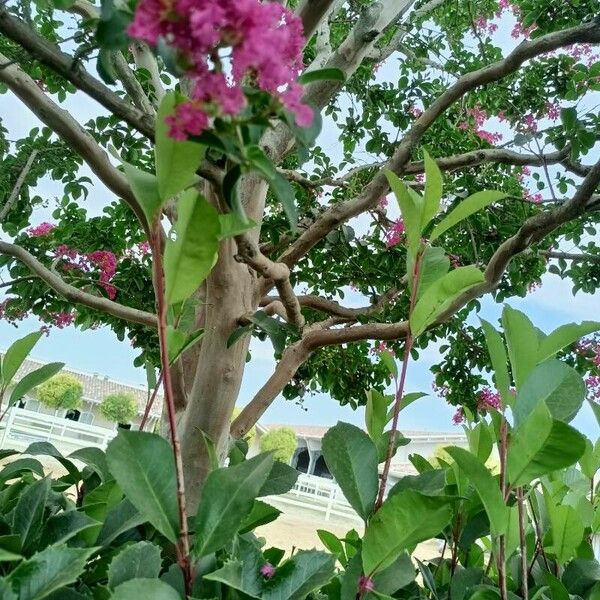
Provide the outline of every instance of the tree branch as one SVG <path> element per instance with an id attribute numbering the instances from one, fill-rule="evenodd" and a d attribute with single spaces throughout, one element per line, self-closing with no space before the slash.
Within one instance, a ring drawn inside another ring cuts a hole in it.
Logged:
<path id="1" fill-rule="evenodd" d="M 547 258 L 552 259 L 561 259 L 573 261 L 578 262 L 587 262 L 600 263 L 600 255 L 589 254 L 585 253 L 572 253 L 556 251 L 539 251 L 538 254 Z"/>
<path id="2" fill-rule="evenodd" d="M 0 224 L 4 221 L 18 197 L 28 174 L 32 167 L 34 161 L 39 152 L 39 149 L 34 149 L 28 158 L 23 168 L 20 172 L 14 187 L 11 192 L 6 202 L 0 211 Z"/>
<path id="3" fill-rule="evenodd" d="M 26 266 L 52 289 L 69 301 L 77 303 L 124 320 L 137 323 L 155 328 L 157 327 L 156 315 L 120 304 L 108 299 L 87 293 L 67 283 L 55 273 L 46 267 L 35 257 L 23 248 L 11 243 L 0 241 L 0 253 L 17 259 Z"/>
<path id="4" fill-rule="evenodd" d="M 33 80 L 16 65 L 10 65 L 0 70 L 0 81 L 6 84 L 17 97 L 46 125 L 55 132 L 77 152 L 90 167 L 96 176 L 114 193 L 131 207 L 143 227 L 147 230 L 146 220 L 142 210 L 132 193 L 130 188 L 123 174 L 112 165 L 107 155 L 94 140 L 75 120 L 70 113 L 60 108 L 37 86 Z M 0 54 L 0 63 L 7 60 L 4 55 Z"/>
<path id="5" fill-rule="evenodd" d="M 125 90 L 132 101 L 145 115 L 153 116 L 156 112 L 154 107 L 146 95 L 141 85 L 130 68 L 122 53 L 119 50 L 111 52 L 111 58 L 115 71 Z"/>
<path id="6" fill-rule="evenodd" d="M 401 174 L 409 161 L 412 153 L 424 134 L 441 114 L 468 92 L 481 86 L 498 80 L 515 71 L 526 61 L 538 55 L 576 43 L 600 43 L 600 23 L 592 22 L 561 31 L 550 33 L 530 41 L 523 42 L 505 58 L 490 65 L 461 77 L 429 106 L 415 122 L 398 145 L 393 155 L 385 166 L 396 173 Z M 317 243 L 331 231 L 349 219 L 375 206 L 381 196 L 385 195 L 389 189 L 385 175 L 382 169 L 365 188 L 358 197 L 335 205 L 327 209 L 313 225 L 296 240 L 279 259 L 289 266 L 293 265 Z"/>
<path id="7" fill-rule="evenodd" d="M 0 32 L 8 38 L 23 48 L 36 59 L 97 101 L 109 111 L 120 118 L 145 136 L 150 139 L 154 139 L 154 119 L 120 98 L 109 88 L 93 77 L 72 57 L 64 53 L 21 20 L 11 15 L 4 6 L 0 10 Z"/>

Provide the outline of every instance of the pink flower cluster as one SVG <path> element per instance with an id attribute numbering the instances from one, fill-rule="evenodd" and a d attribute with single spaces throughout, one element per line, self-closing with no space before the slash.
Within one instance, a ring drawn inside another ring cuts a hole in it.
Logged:
<path id="1" fill-rule="evenodd" d="M 494 392 L 489 388 L 485 387 L 478 395 L 478 400 L 477 407 L 479 411 L 502 410 L 502 404 L 499 392 Z"/>
<path id="2" fill-rule="evenodd" d="M 261 2 L 257 0 L 140 0 L 128 32 L 132 37 L 143 40 L 154 46 L 162 39 L 178 52 L 179 63 L 185 65 L 186 75 L 192 84 L 191 99 L 177 107 L 176 114 L 168 120 L 171 136 L 177 139 L 184 139 L 191 135 L 198 135 L 209 126 L 210 117 L 218 115 L 237 115 L 246 103 L 242 87 L 250 75 L 259 87 L 277 97 L 296 117 L 299 126 L 308 126 L 313 121 L 312 109 L 301 102 L 303 88 L 296 81 L 303 66 L 304 37 L 301 19 L 279 2 Z M 229 61 L 229 65 L 223 65 L 224 60 Z M 225 57 L 225 49 L 231 50 Z"/>
<path id="3" fill-rule="evenodd" d="M 49 234 L 55 229 L 56 225 L 48 222 L 43 222 L 38 225 L 31 227 L 26 230 L 27 234 L 31 237 L 43 237 Z"/>
<path id="4" fill-rule="evenodd" d="M 542 202 L 543 198 L 542 194 L 538 192 L 534 194 L 531 193 L 528 189 L 524 189 L 523 191 L 524 199 L 529 201 L 529 202 L 538 204 Z"/>
<path id="5" fill-rule="evenodd" d="M 358 588 L 361 596 L 368 592 L 372 592 L 374 589 L 374 583 L 373 579 L 368 576 L 363 575 L 359 577 Z"/>
<path id="6" fill-rule="evenodd" d="M 600 341 L 593 338 L 583 338 L 576 346 L 576 351 L 577 353 L 590 359 L 593 364 L 597 367 L 600 367 Z"/>
<path id="7" fill-rule="evenodd" d="M 494 23 L 489 23 L 487 19 L 483 17 L 480 17 L 475 20 L 474 24 L 476 29 L 481 33 L 485 33 L 487 32 L 490 36 L 498 30 L 498 25 Z"/>
<path id="8" fill-rule="evenodd" d="M 551 120 L 556 121 L 560 118 L 561 112 L 560 106 L 558 103 L 546 102 L 545 105 L 546 112 L 546 116 Z"/>
<path id="9" fill-rule="evenodd" d="M 387 231 L 385 241 L 388 248 L 392 246 L 397 245 L 402 239 L 404 235 L 405 231 L 405 225 L 401 217 L 396 221 L 395 221 Z"/>
<path id="10" fill-rule="evenodd" d="M 51 313 L 44 319 L 46 323 L 49 323 L 61 329 L 66 327 L 72 325 L 75 320 L 75 315 L 71 312 L 55 312 Z"/>
<path id="11" fill-rule="evenodd" d="M 373 347 L 368 351 L 372 354 L 379 354 L 385 352 L 387 352 L 393 355 L 394 354 L 392 350 L 388 347 L 384 341 L 380 341 Z"/>
<path id="12" fill-rule="evenodd" d="M 584 381 L 587 387 L 588 393 L 588 399 L 596 401 L 600 401 L 600 376 L 594 375 L 589 375 Z"/>
<path id="13" fill-rule="evenodd" d="M 494 144 L 502 140 L 503 136 L 499 133 L 488 132 L 482 128 L 488 118 L 488 114 L 478 103 L 474 107 L 466 109 L 467 117 L 473 119 L 474 124 L 473 128 L 468 121 L 463 121 L 458 124 L 458 128 L 464 130 L 468 130 L 472 129 L 477 136 L 491 144 Z"/>
<path id="14" fill-rule="evenodd" d="M 276 568 L 271 564 L 267 562 L 267 563 L 263 565 L 260 569 L 260 574 L 266 579 L 270 579 L 274 576 L 276 572 Z"/>
<path id="15" fill-rule="evenodd" d="M 411 105 L 408 110 L 408 111 L 414 118 L 418 118 L 423 114 L 423 110 L 415 105 Z"/>
<path id="16" fill-rule="evenodd" d="M 452 421 L 454 425 L 459 425 L 465 422 L 465 415 L 464 411 L 462 407 L 458 407 L 452 418 Z"/>

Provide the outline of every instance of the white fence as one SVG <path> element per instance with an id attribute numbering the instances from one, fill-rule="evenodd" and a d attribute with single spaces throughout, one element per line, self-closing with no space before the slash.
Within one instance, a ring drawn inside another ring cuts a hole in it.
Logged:
<path id="1" fill-rule="evenodd" d="M 86 446 L 95 446 L 104 449 L 108 443 L 117 433 L 116 429 L 109 429 L 82 423 L 63 418 L 31 411 L 13 406 L 0 424 L 0 448 L 13 447 L 17 449 L 24 449 L 31 443 L 37 441 L 47 441 L 51 443 L 63 452 L 70 452 Z"/>
<path id="2" fill-rule="evenodd" d="M 293 489 L 284 495 L 269 497 L 268 501 L 272 504 L 280 503 L 298 507 L 302 509 L 324 513 L 324 518 L 327 522 L 333 517 L 344 519 L 361 520 L 346 500 L 339 486 L 332 480 L 312 475 L 301 473 Z"/>

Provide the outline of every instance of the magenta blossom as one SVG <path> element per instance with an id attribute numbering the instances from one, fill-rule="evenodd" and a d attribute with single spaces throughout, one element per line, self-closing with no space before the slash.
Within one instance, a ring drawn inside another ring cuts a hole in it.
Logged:
<path id="1" fill-rule="evenodd" d="M 43 222 L 38 225 L 31 227 L 26 230 L 30 237 L 42 237 L 47 235 L 55 229 L 56 225 L 47 222 Z"/>
<path id="2" fill-rule="evenodd" d="M 388 248 L 392 246 L 397 245 L 402 239 L 404 235 L 405 231 L 405 226 L 402 218 L 400 218 L 394 222 L 388 230 L 386 234 L 386 245 Z"/>
<path id="3" fill-rule="evenodd" d="M 370 592 L 374 590 L 374 583 L 373 579 L 367 576 L 363 575 L 359 578 L 358 587 L 360 593 Z"/>
<path id="4" fill-rule="evenodd" d="M 132 37 L 143 40 L 154 46 L 163 38 L 178 54 L 178 63 L 184 67 L 188 79 L 192 84 L 190 99 L 177 107 L 175 115 L 168 119 L 171 137 L 181 139 L 198 134 L 208 127 L 212 117 L 222 115 L 237 115 L 247 103 L 242 87 L 252 81 L 262 90 L 270 93 L 295 115 L 299 126 L 309 126 L 313 118 L 312 108 L 302 103 L 302 88 L 296 80 L 303 67 L 303 49 L 305 41 L 301 19 L 279 2 L 261 2 L 257 0 L 140 0 L 128 32 Z"/>
<path id="5" fill-rule="evenodd" d="M 271 564 L 267 562 L 267 563 L 263 565 L 260 569 L 260 572 L 262 576 L 266 579 L 270 579 L 274 576 L 276 572 L 276 568 Z"/>
<path id="6" fill-rule="evenodd" d="M 486 387 L 479 393 L 477 406 L 478 410 L 483 410 L 487 411 L 492 410 L 502 410 L 502 404 L 499 392 L 494 392 L 489 388 Z"/>
<path id="7" fill-rule="evenodd" d="M 454 425 L 459 425 L 465 422 L 465 416 L 464 411 L 462 407 L 458 407 L 455 413 L 452 418 L 452 421 Z"/>

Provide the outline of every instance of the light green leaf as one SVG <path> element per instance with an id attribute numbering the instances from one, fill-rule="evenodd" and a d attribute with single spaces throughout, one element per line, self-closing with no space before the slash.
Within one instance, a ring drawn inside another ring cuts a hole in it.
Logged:
<path id="1" fill-rule="evenodd" d="M 501 200 L 508 195 L 504 192 L 487 190 L 474 193 L 462 201 L 439 223 L 434 228 L 430 236 L 430 241 L 432 242 L 445 232 L 476 212 L 494 202 Z"/>
<path id="2" fill-rule="evenodd" d="M 255 528 L 274 521 L 278 518 L 282 511 L 266 503 L 259 500 L 255 500 L 251 511 L 241 524 L 239 531 L 240 535 L 246 533 L 255 529 Z"/>
<path id="3" fill-rule="evenodd" d="M 396 362 L 394 354 L 388 350 L 384 350 L 379 353 L 379 358 L 381 362 L 387 370 L 394 378 L 398 378 L 398 371 Z"/>
<path id="4" fill-rule="evenodd" d="M 17 402 L 33 389 L 59 372 L 64 367 L 64 363 L 58 362 L 53 362 L 44 365 L 41 367 L 27 374 L 16 384 L 11 393 L 9 401 L 9 405 L 13 405 Z"/>
<path id="5" fill-rule="evenodd" d="M 169 305 L 182 302 L 194 293 L 211 271 L 217 259 L 220 230 L 218 214 L 214 207 L 194 190 L 189 190 L 182 195 L 177 204 L 178 219 L 174 227 L 176 238 L 169 237 L 166 244 L 164 255 L 165 285 L 165 298 Z"/>
<path id="6" fill-rule="evenodd" d="M 158 188 L 158 181 L 155 175 L 141 170 L 127 163 L 123 163 L 124 172 L 133 194 L 141 207 L 150 227 L 159 216 L 162 203 Z"/>
<path id="7" fill-rule="evenodd" d="M 508 560 L 512 554 L 520 547 L 520 537 L 519 514 L 518 505 L 507 507 L 506 531 L 505 536 L 505 556 Z"/>
<path id="8" fill-rule="evenodd" d="M 414 336 L 418 336 L 444 312 L 458 298 L 465 292 L 484 281 L 483 273 L 475 267 L 471 265 L 452 270 L 432 284 L 418 301 L 410 318 L 411 331 Z"/>
<path id="9" fill-rule="evenodd" d="M 423 253 L 417 292 L 417 298 L 420 298 L 427 289 L 449 271 L 450 265 L 450 261 L 444 250 L 440 247 L 426 246 Z M 411 256 L 407 256 L 407 270 L 409 285 L 409 289 L 412 290 L 412 277 L 414 266 L 414 260 Z"/>
<path id="10" fill-rule="evenodd" d="M 491 426 L 486 422 L 482 420 L 472 429 L 467 429 L 466 432 L 469 443 L 469 448 L 472 454 L 476 456 L 482 463 L 485 463 L 491 454 L 493 447 L 493 437 L 491 431 Z"/>
<path id="11" fill-rule="evenodd" d="M 578 513 L 572 506 L 566 505 L 561 505 L 555 506 L 551 501 L 547 504 L 550 520 L 550 530 L 552 538 L 552 545 L 546 549 L 555 555 L 558 562 L 562 565 L 575 556 L 577 549 L 581 543 L 584 535 L 584 526 L 581 518 Z"/>
<path id="12" fill-rule="evenodd" d="M 400 410 L 404 410 L 406 408 L 411 404 L 416 401 L 424 397 L 428 397 L 428 394 L 421 392 L 410 392 L 412 393 L 407 393 L 403 395 L 400 406 Z M 389 415 L 388 413 L 388 422 L 392 417 L 391 410 Z"/>
<path id="13" fill-rule="evenodd" d="M 75 581 L 83 572 L 87 559 L 96 550 L 92 548 L 71 548 L 63 545 L 49 547 L 42 551 L 35 554 L 28 560 L 21 562 L 17 568 L 9 574 L 7 578 L 20 600 L 40 600 L 49 596 L 57 590 Z"/>
<path id="14" fill-rule="evenodd" d="M 181 600 L 179 593 L 172 587 L 166 583 L 158 579 L 143 579 L 133 579 L 119 585 L 114 591 L 111 596 L 111 600 Z"/>
<path id="15" fill-rule="evenodd" d="M 317 529 L 317 535 L 327 550 L 336 556 L 341 565 L 345 567 L 347 563 L 346 553 L 342 541 L 332 532 L 322 529 Z"/>
<path id="16" fill-rule="evenodd" d="M 513 486 L 518 486 L 530 483 L 534 479 L 574 464 L 585 453 L 585 438 L 577 430 L 561 421 L 552 419 L 551 413 L 545 403 L 539 403 L 523 423 L 513 431 L 507 459 L 507 471 L 509 483 Z"/>
<path id="17" fill-rule="evenodd" d="M 531 413 L 540 402 L 545 402 L 553 418 L 569 423 L 578 413 L 583 403 L 586 393 L 586 388 L 582 378 L 577 371 L 567 364 L 555 359 L 550 359 L 534 368 L 521 386 L 518 393 L 513 408 L 512 406 L 515 427 L 519 426 Z"/>
<path id="18" fill-rule="evenodd" d="M 194 183 L 197 179 L 196 171 L 200 165 L 204 150 L 201 144 L 191 141 L 179 141 L 169 136 L 169 127 L 165 121 L 167 117 L 174 114 L 177 106 L 184 98 L 177 92 L 173 91 L 167 93 L 163 98 L 156 114 L 155 153 L 156 171 L 160 198 L 164 201 L 171 199 L 177 194 Z"/>
<path id="19" fill-rule="evenodd" d="M 196 516 L 196 543 L 193 550 L 195 556 L 200 557 L 218 550 L 231 540 L 252 510 L 254 502 L 266 480 L 273 466 L 273 458 L 271 454 L 262 454 L 236 465 L 212 471 L 208 476 L 202 488 L 201 498 L 198 512 Z"/>
<path id="20" fill-rule="evenodd" d="M 405 227 L 409 253 L 415 258 L 420 244 L 422 230 L 421 226 L 423 211 L 423 200 L 417 195 L 411 195 L 407 187 L 392 171 L 385 169 L 384 172 L 389 183 L 390 187 L 396 198 L 400 208 L 401 214 Z"/>
<path id="21" fill-rule="evenodd" d="M 272 495 L 280 495 L 286 493 L 294 487 L 300 473 L 291 466 L 276 460 L 274 462 L 270 472 L 265 482 L 260 489 L 258 496 L 260 497 Z"/>
<path id="22" fill-rule="evenodd" d="M 108 585 L 112 590 L 126 581 L 134 579 L 151 579 L 158 578 L 161 568 L 161 549 L 157 546 L 151 543 L 144 541 L 140 541 L 121 550 L 112 560 L 108 568 Z"/>
<path id="23" fill-rule="evenodd" d="M 1 369 L 2 377 L 2 386 L 6 389 L 25 360 L 42 335 L 42 331 L 36 331 L 25 336 L 17 340 L 9 347 L 4 356 Z"/>
<path id="24" fill-rule="evenodd" d="M 442 197 L 443 185 L 443 176 L 437 164 L 430 156 L 426 150 L 423 150 L 424 154 L 424 159 L 426 179 L 424 193 L 424 203 L 422 220 L 420 229 L 424 230 L 432 219 L 438 214 Z"/>
<path id="25" fill-rule="evenodd" d="M 579 462 L 582 472 L 588 479 L 592 479 L 600 468 L 600 439 L 598 439 L 594 445 L 589 439 L 586 439 L 586 449 L 584 454 L 581 458 Z"/>
<path id="26" fill-rule="evenodd" d="M 190 334 L 178 328 L 177 329 L 170 325 L 167 325 L 167 344 L 169 359 L 169 363 L 172 364 L 186 351 L 200 341 L 204 335 L 205 331 L 200 329 Z"/>
<path id="27" fill-rule="evenodd" d="M 258 226 L 253 220 L 242 221 L 236 213 L 228 213 L 226 214 L 219 214 L 220 230 L 219 239 L 223 239 L 236 236 L 246 232 Z"/>
<path id="28" fill-rule="evenodd" d="M 322 450 L 327 466 L 350 504 L 359 515 L 366 521 L 372 513 L 378 489 L 378 473 L 377 468 L 378 462 L 376 446 L 364 431 L 353 425 L 339 421 L 335 426 L 329 429 L 322 440 Z"/>
<path id="29" fill-rule="evenodd" d="M 505 305 L 502 314 L 502 321 L 514 380 L 518 390 L 537 363 L 537 358 L 541 335 L 524 313 Z"/>
<path id="30" fill-rule="evenodd" d="M 600 322 L 590 321 L 586 321 L 579 324 L 568 324 L 561 326 L 545 337 L 539 344 L 537 361 L 541 362 L 553 356 L 559 351 L 565 347 L 577 341 L 582 337 L 594 332 L 600 330 Z"/>
<path id="31" fill-rule="evenodd" d="M 174 544 L 178 540 L 179 522 L 175 467 L 172 449 L 167 440 L 156 434 L 144 432 L 120 430 L 118 435 L 108 445 L 106 456 L 111 472 L 126 496 L 142 515 L 149 522 Z"/>
<path id="32" fill-rule="evenodd" d="M 394 562 L 405 550 L 410 549 L 420 542 L 431 538 L 440 533 L 450 521 L 452 514 L 452 507 L 446 498 L 427 496 L 411 490 L 405 490 L 387 499 L 371 519 L 367 527 L 363 542 L 362 556 L 364 572 L 369 575 L 382 570 Z"/>
<path id="33" fill-rule="evenodd" d="M 498 481 L 475 455 L 464 449 L 459 447 L 448 447 L 444 449 L 455 461 L 459 467 L 465 474 L 477 492 L 486 510 L 490 523 L 490 527 L 493 534 L 498 535 L 504 534 L 506 529 L 507 515 L 507 509 L 502 496 Z"/>
<path id="34" fill-rule="evenodd" d="M 365 411 L 365 419 L 367 430 L 371 439 L 376 440 L 381 436 L 387 422 L 387 408 L 393 397 L 387 396 L 381 393 L 375 389 L 371 389 L 366 392 L 367 400 Z"/>
<path id="35" fill-rule="evenodd" d="M 513 401 L 513 397 L 510 391 L 510 376 L 508 368 L 508 363 L 506 351 L 502 337 L 498 331 L 487 321 L 480 319 L 482 329 L 486 339 L 486 343 L 494 372 L 494 381 L 504 406 L 510 406 Z"/>

